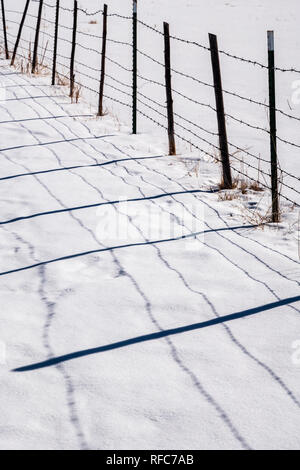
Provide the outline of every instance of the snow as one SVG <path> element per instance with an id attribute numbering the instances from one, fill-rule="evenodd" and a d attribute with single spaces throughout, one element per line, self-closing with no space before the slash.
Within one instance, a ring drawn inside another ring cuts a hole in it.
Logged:
<path id="1" fill-rule="evenodd" d="M 71 104 L 64 86 L 49 87 L 49 76 L 29 77 L 12 68 L 1 58 L 1 83 L 7 98 L 1 98 L 0 245 L 1 332 L 0 383 L 0 449 L 299 449 L 300 402 L 299 385 L 299 280 L 298 213 L 282 200 L 283 214 L 281 224 L 256 227 L 270 204 L 269 192 L 257 193 L 251 191 L 235 200 L 223 200 L 215 190 L 219 181 L 219 166 L 182 144 L 178 157 L 167 157 L 165 137 L 143 119 L 139 135 L 130 136 L 127 115 L 114 105 L 107 116 L 97 120 L 86 93 L 78 104 Z M 181 3 L 162 1 L 158 12 L 151 0 L 143 1 L 140 14 L 155 26 L 163 18 L 177 26 L 179 36 L 205 42 L 207 31 L 217 32 L 226 50 L 265 62 L 265 30 L 275 26 L 281 45 L 278 59 L 281 66 L 297 66 L 296 1 L 283 10 L 280 1 L 251 4 L 244 2 L 186 2 L 183 23 Z M 263 100 L 266 95 L 265 73 L 255 68 L 252 79 L 245 65 L 230 64 L 247 75 L 227 73 L 227 88 Z M 196 74 L 201 63 L 181 53 L 178 45 L 174 66 Z M 215 117 L 207 111 L 185 108 L 186 114 L 214 130 Z M 300 174 L 295 148 L 281 155 L 284 169 Z M 251 151 L 268 152 L 268 140 L 252 132 Z M 280 81 L 280 104 L 286 108 L 290 77 Z M 232 138 L 243 147 L 250 135 L 231 127 Z M 143 48 L 156 57 L 161 51 L 145 34 Z M 125 14 L 131 13 L 125 2 L 109 1 L 110 9 Z M 247 106 L 231 112 L 247 111 L 247 119 L 259 124 L 259 116 Z M 282 129 L 297 139 L 295 123 L 287 120 Z M 156 99 L 163 99 L 152 89 L 140 83 L 141 90 Z M 120 48 L 114 47 L 115 59 L 127 60 Z M 99 2 L 80 2 L 90 10 L 98 8 Z M 186 84 L 184 90 L 195 97 L 196 89 Z M 99 26 L 85 24 L 86 31 L 94 31 Z M 201 78 L 211 79 L 207 65 Z M 14 10 L 21 9 L 20 1 L 11 3 Z M 155 67 L 144 74 L 155 77 Z M 115 28 L 126 38 L 128 30 Z M 214 99 L 203 92 L 206 102 Z M 183 80 L 173 85 L 182 89 Z M 225 75 L 229 63 L 224 59 Z"/>

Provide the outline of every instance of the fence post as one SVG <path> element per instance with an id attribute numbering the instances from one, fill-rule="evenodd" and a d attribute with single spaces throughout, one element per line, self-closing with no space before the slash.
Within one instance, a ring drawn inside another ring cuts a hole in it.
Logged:
<path id="1" fill-rule="evenodd" d="M 165 62 L 165 78 L 166 90 L 167 106 L 168 126 L 169 148 L 169 155 L 176 155 L 176 150 L 174 130 L 174 123 L 173 104 L 172 91 L 171 68 L 170 45 L 170 41 L 169 24 L 164 21 L 164 42 L 165 48 L 164 52 Z"/>
<path id="2" fill-rule="evenodd" d="M 3 29 L 4 35 L 5 51 L 6 59 L 9 59 L 9 54 L 7 38 L 6 21 L 5 13 L 4 0 L 1 0 L 2 13 Z"/>
<path id="3" fill-rule="evenodd" d="M 102 116 L 104 115 L 103 108 L 103 99 L 104 89 L 105 75 L 106 55 L 107 33 L 107 15 L 108 7 L 105 3 L 104 5 L 103 14 L 103 21 L 102 42 L 102 50 L 101 65 L 101 69 L 100 86 L 99 99 L 98 116 Z"/>
<path id="4" fill-rule="evenodd" d="M 32 69 L 32 71 L 33 75 L 36 71 L 37 64 L 38 60 L 38 52 L 39 38 L 41 22 L 42 12 L 43 4 L 43 0 L 39 0 L 39 6 L 37 22 L 36 29 L 35 39 L 33 56 Z"/>
<path id="5" fill-rule="evenodd" d="M 70 68 L 70 97 L 73 98 L 74 92 L 75 76 L 74 69 L 75 57 L 76 45 L 77 29 L 78 9 L 78 4 L 77 0 L 74 0 L 74 9 L 73 26 L 72 47 L 71 57 Z"/>
<path id="6" fill-rule="evenodd" d="M 18 48 L 21 37 L 22 32 L 24 24 L 28 10 L 29 4 L 30 4 L 30 0 L 27 0 L 24 10 L 21 22 L 19 28 L 16 41 L 14 48 L 14 49 L 11 62 L 11 66 L 15 65 L 14 64 L 17 53 Z"/>
<path id="7" fill-rule="evenodd" d="M 133 80 L 132 103 L 132 133 L 137 135 L 137 34 L 138 36 L 137 27 L 137 0 L 133 0 Z"/>
<path id="8" fill-rule="evenodd" d="M 56 66 L 57 56 L 58 36 L 59 20 L 60 4 L 60 0 L 57 0 L 56 3 L 56 11 L 55 28 L 54 47 L 53 56 L 53 60 L 52 79 L 52 85 L 55 85 L 56 79 Z"/>
<path id="9" fill-rule="evenodd" d="M 278 183 L 277 148 L 277 140 L 276 117 L 276 105 L 275 82 L 275 64 L 274 41 L 274 32 L 269 30 L 267 34 L 268 38 L 268 64 L 269 86 L 269 104 L 270 126 L 270 139 L 271 161 L 271 178 L 272 200 L 272 222 L 274 223 L 279 222 L 279 206 Z"/>
<path id="10" fill-rule="evenodd" d="M 223 189 L 232 189 L 232 179 L 229 155 L 228 146 L 226 125 L 223 95 L 222 82 L 220 64 L 218 47 L 217 36 L 209 33 L 210 50 L 211 52 L 211 58 L 213 73 L 215 95 L 216 103 L 220 149 L 223 173 Z"/>

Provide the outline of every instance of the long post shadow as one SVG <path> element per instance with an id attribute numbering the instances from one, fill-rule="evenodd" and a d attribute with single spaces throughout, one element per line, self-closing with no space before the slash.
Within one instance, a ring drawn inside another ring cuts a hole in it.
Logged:
<path id="1" fill-rule="evenodd" d="M 0 221 L 0 225 L 5 225 L 10 224 L 21 221 L 32 219 L 39 217 L 71 212 L 87 209 L 110 205 L 116 205 L 124 203 L 137 202 L 143 202 L 143 201 L 160 199 L 171 196 L 176 196 L 181 195 L 203 193 L 210 193 L 215 192 L 212 190 L 189 190 L 185 191 L 180 191 L 168 193 L 164 193 L 147 197 L 126 199 L 122 200 L 117 200 L 102 202 L 86 205 L 79 206 L 75 206 L 68 208 L 58 209 L 51 211 L 47 211 L 19 217 L 11 219 L 4 221 Z"/>
<path id="2" fill-rule="evenodd" d="M 91 114 L 71 115 L 67 114 L 65 115 L 50 116 L 42 117 L 30 118 L 16 119 L 0 121 L 0 124 L 10 124 L 28 122 L 39 121 L 54 120 L 58 120 L 68 118 L 74 119 L 77 118 L 89 118 L 94 116 Z"/>
<path id="3" fill-rule="evenodd" d="M 14 369 L 12 372 L 27 372 L 54 366 L 64 362 L 105 352 L 130 346 L 136 344 L 157 340 L 162 338 L 197 330 L 228 322 L 258 314 L 259 313 L 272 310 L 283 306 L 292 304 L 300 301 L 300 295 L 293 297 L 287 298 L 279 301 L 263 305 L 253 308 L 203 322 L 192 324 L 186 326 L 170 329 L 136 337 L 110 344 L 94 348 L 79 351 L 56 357 L 37 363 Z"/>
<path id="4" fill-rule="evenodd" d="M 34 144 L 28 144 L 20 145 L 12 147 L 2 148 L 1 147 L 0 152 L 6 152 L 10 151 L 15 150 L 30 148 L 42 147 L 46 147 L 50 145 L 57 145 L 57 144 L 73 142 L 78 141 L 83 141 L 103 139 L 109 137 L 116 137 L 114 136 L 116 135 L 113 134 L 109 135 L 96 136 L 88 137 L 79 137 L 54 141 L 38 143 Z"/>
<path id="5" fill-rule="evenodd" d="M 106 166 L 122 162 L 126 162 L 131 161 L 133 162 L 141 160 L 147 160 L 163 158 L 167 158 L 167 155 L 157 155 L 155 156 L 150 156 L 131 158 L 123 158 L 106 161 L 101 163 L 82 165 L 76 165 L 65 167 L 60 167 L 44 170 L 34 171 L 25 173 L 21 173 L 2 177 L 0 177 L 0 181 L 10 180 L 13 179 L 18 178 L 38 175 L 57 172 L 67 171 L 75 169 L 90 168 Z"/>
<path id="6" fill-rule="evenodd" d="M 124 249 L 136 247 L 141 247 L 167 243 L 171 242 L 180 241 L 192 238 L 195 238 L 200 235 L 208 233 L 214 233 L 224 231 L 230 231 L 240 229 L 252 229 L 256 226 L 251 225 L 245 226 L 246 225 L 238 227 L 226 227 L 201 231 L 177 237 L 164 239 L 160 239 L 151 241 L 143 242 L 130 243 L 122 245 L 118 245 L 81 252 L 56 258 L 17 268 L 6 271 L 0 272 L 0 277 L 1 277 L 21 272 L 33 269 L 42 266 L 44 266 L 59 262 L 67 261 L 73 259 L 84 257 L 90 255 L 114 251 L 120 249 Z"/>

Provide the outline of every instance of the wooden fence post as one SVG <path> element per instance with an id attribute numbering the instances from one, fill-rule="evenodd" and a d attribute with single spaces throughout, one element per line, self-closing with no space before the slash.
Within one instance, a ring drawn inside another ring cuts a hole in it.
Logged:
<path id="1" fill-rule="evenodd" d="M 104 115 L 103 106 L 103 99 L 104 89 L 105 75 L 106 55 L 107 33 L 107 15 L 108 7 L 105 3 L 103 11 L 103 21 L 102 42 L 102 50 L 101 65 L 101 69 L 100 86 L 99 97 L 98 116 L 102 116 Z"/>
<path id="2" fill-rule="evenodd" d="M 33 75 L 36 71 L 36 68 L 38 64 L 38 52 L 39 38 L 41 22 L 42 12 L 43 4 L 43 0 L 39 0 L 39 6 L 37 22 L 36 26 L 36 30 L 34 46 L 33 58 L 32 67 L 32 73 Z"/>
<path id="3" fill-rule="evenodd" d="M 132 102 L 132 133 L 137 135 L 137 39 L 138 41 L 137 34 L 138 36 L 137 28 L 137 0 L 133 0 L 133 79 Z"/>
<path id="4" fill-rule="evenodd" d="M 27 0 L 26 3 L 23 14 L 22 19 L 20 24 L 14 49 L 11 62 L 11 66 L 15 65 L 14 64 L 17 53 L 18 48 L 21 37 L 22 32 L 24 24 L 28 10 L 29 4 L 30 4 L 30 0 Z"/>
<path id="5" fill-rule="evenodd" d="M 54 47 L 53 56 L 53 60 L 52 79 L 52 85 L 55 85 L 56 79 L 56 66 L 57 56 L 58 36 L 59 21 L 60 5 L 60 0 L 57 0 L 56 3 L 56 11 L 55 28 Z"/>
<path id="6" fill-rule="evenodd" d="M 9 52 L 7 38 L 6 22 L 5 11 L 4 0 L 1 0 L 2 13 L 2 17 L 3 27 L 4 37 L 5 51 L 6 59 L 9 59 Z"/>
<path id="7" fill-rule="evenodd" d="M 164 52 L 165 62 L 165 76 L 166 92 L 167 104 L 168 126 L 169 148 L 169 155 L 176 155 L 175 135 L 174 130 L 174 122 L 173 103 L 172 90 L 171 67 L 170 44 L 170 39 L 169 24 L 164 21 L 164 40 L 165 48 Z"/>
<path id="8" fill-rule="evenodd" d="M 74 95 L 75 75 L 74 69 L 75 59 L 76 44 L 77 32 L 78 10 L 78 4 L 77 0 L 74 0 L 74 9 L 73 26 L 72 47 L 71 55 L 70 70 L 70 96 L 72 99 Z"/>
<path id="9" fill-rule="evenodd" d="M 278 182 L 278 173 L 277 150 L 277 140 L 276 117 L 276 104 L 275 81 L 275 64 L 274 41 L 274 32 L 269 30 L 267 34 L 268 38 L 268 64 L 269 86 L 269 104 L 270 126 L 270 140 L 271 162 L 271 178 L 272 200 L 272 222 L 274 223 L 279 222 L 279 205 Z"/>
<path id="10" fill-rule="evenodd" d="M 220 64 L 218 47 L 217 36 L 209 33 L 209 38 L 214 82 L 214 86 L 216 103 L 220 149 L 223 173 L 222 187 L 225 189 L 232 189 L 233 186 L 228 148 L 227 133 L 226 126 L 224 105 L 222 83 Z"/>

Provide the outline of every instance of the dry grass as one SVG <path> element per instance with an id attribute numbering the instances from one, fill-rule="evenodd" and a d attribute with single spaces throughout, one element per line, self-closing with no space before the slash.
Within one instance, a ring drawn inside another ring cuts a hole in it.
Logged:
<path id="1" fill-rule="evenodd" d="M 115 126 L 118 132 L 122 131 L 121 130 L 121 123 L 119 118 L 117 114 L 113 114 L 112 117 L 115 124 Z"/>
<path id="2" fill-rule="evenodd" d="M 40 61 L 38 63 L 36 74 L 43 74 L 44 76 L 45 72 L 47 75 L 49 72 L 49 67 L 45 65 L 45 57 L 47 50 L 49 41 L 48 40 L 45 46 L 44 51 L 42 51 L 42 53 Z"/>
<path id="3" fill-rule="evenodd" d="M 218 195 L 218 200 L 221 201 L 231 201 L 235 199 L 240 199 L 240 194 L 237 192 L 233 192 L 233 191 L 231 192 L 223 192 Z"/>
<path id="4" fill-rule="evenodd" d="M 263 192 L 264 190 L 264 189 L 260 184 L 258 181 L 254 181 L 250 182 L 250 183 L 248 187 L 249 190 L 256 192 Z"/>
<path id="5" fill-rule="evenodd" d="M 272 214 L 271 207 L 269 207 L 266 211 L 262 212 L 259 211 L 259 209 L 254 210 L 244 207 L 242 213 L 243 217 L 247 220 L 246 221 L 252 225 L 255 225 L 264 228 L 265 225 L 271 222 L 272 222 Z"/>
<path id="6" fill-rule="evenodd" d="M 262 213 L 259 208 L 259 204 L 254 201 L 254 208 L 247 207 L 244 202 L 250 203 L 246 194 L 262 193 L 264 190 L 258 181 L 253 181 L 245 178 L 241 179 L 237 178 L 233 182 L 233 188 L 230 190 L 223 190 L 223 186 L 222 181 L 219 186 L 220 192 L 218 196 L 218 201 L 230 201 L 237 200 L 241 202 L 241 207 L 242 215 L 247 221 L 253 225 L 262 226 L 271 221 L 271 211 L 269 207 L 266 213 Z"/>
<path id="7" fill-rule="evenodd" d="M 94 24 L 92 25 L 98 24 L 97 20 L 91 20 L 90 19 L 89 24 Z"/>
<path id="8" fill-rule="evenodd" d="M 62 75 L 57 72 L 56 75 L 56 81 L 57 85 L 62 86 L 69 86 L 70 82 L 70 81 L 67 76 Z"/>
<path id="9" fill-rule="evenodd" d="M 79 101 L 81 96 L 82 88 L 80 85 L 76 84 L 74 84 L 74 88 L 73 95 L 71 98 L 71 102 L 74 103 L 78 104 Z"/>
<path id="10" fill-rule="evenodd" d="M 32 75 L 32 64 L 33 60 L 32 55 L 32 45 L 30 42 L 29 44 L 26 58 L 25 56 L 18 60 L 16 60 L 14 65 L 15 69 L 26 75 Z M 48 45 L 48 41 L 40 57 L 38 57 L 38 61 L 34 75 L 41 75 L 45 76 L 50 74 L 50 69 L 45 63 L 45 57 Z"/>
<path id="11" fill-rule="evenodd" d="M 199 176 L 200 170 L 200 162 L 198 161 L 191 160 L 187 161 L 183 160 L 187 168 L 188 174 L 189 176 L 193 176 L 193 174 L 197 177 Z"/>
<path id="12" fill-rule="evenodd" d="M 225 184 L 223 178 L 222 178 L 220 183 L 218 185 L 219 190 L 221 191 L 225 190 L 229 190 L 229 189 Z M 237 188 L 238 186 L 238 181 L 237 179 L 233 180 L 232 185 L 231 191 L 232 190 L 233 190 Z"/>
<path id="13" fill-rule="evenodd" d="M 103 111 L 102 115 L 101 115 L 97 113 L 96 116 L 98 118 L 104 117 L 108 115 L 109 115 L 109 111 L 107 108 Z"/>
<path id="14" fill-rule="evenodd" d="M 177 155 L 178 158 L 181 163 L 185 166 L 186 170 L 186 176 L 187 176 L 191 177 L 195 175 L 198 178 L 200 174 L 200 167 L 201 161 L 198 159 L 185 157 L 181 157 Z"/>
<path id="15" fill-rule="evenodd" d="M 244 178 L 235 178 L 233 181 L 231 189 L 227 188 L 224 183 L 224 182 L 222 178 L 220 185 L 219 183 L 218 187 L 220 191 L 227 190 L 238 190 L 238 192 L 244 195 L 248 193 L 249 191 L 258 192 L 263 192 L 264 188 L 260 185 L 259 181 L 255 181 Z"/>
<path id="16" fill-rule="evenodd" d="M 31 74 L 32 66 L 31 44 L 30 42 L 27 54 L 27 58 L 21 58 L 20 60 L 16 60 L 14 64 L 14 68 L 24 74 L 30 75 Z"/>
<path id="17" fill-rule="evenodd" d="M 261 205 L 261 199 L 257 201 L 252 201 L 253 206 L 251 208 L 247 197 L 246 201 L 239 190 L 234 191 L 226 191 L 219 193 L 218 200 L 221 201 L 232 201 L 236 200 L 240 202 L 238 206 L 243 219 L 248 223 L 254 226 L 264 228 L 265 225 L 272 223 L 272 207 L 270 206 L 266 208 L 262 203 Z M 282 220 L 282 214 L 280 211 L 278 223 Z"/>

